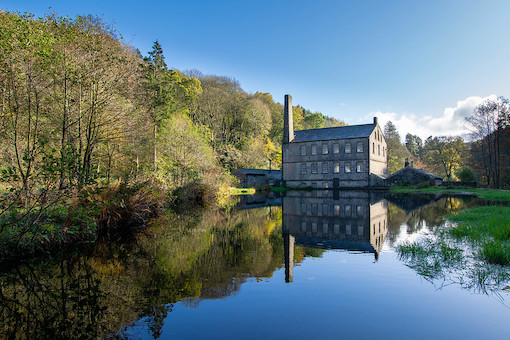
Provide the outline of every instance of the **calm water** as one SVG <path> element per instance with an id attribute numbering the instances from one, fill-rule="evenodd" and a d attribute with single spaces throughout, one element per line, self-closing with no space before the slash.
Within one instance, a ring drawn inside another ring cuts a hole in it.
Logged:
<path id="1" fill-rule="evenodd" d="M 136 339 L 259 338 L 433 338 L 501 339 L 510 337 L 508 295 L 504 282 L 480 284 L 480 278 L 469 271 L 449 271 L 433 277 L 419 275 L 410 263 L 400 260 L 394 247 L 407 240 L 416 240 L 443 226 L 442 217 L 463 207 L 481 204 L 477 199 L 395 196 L 364 192 L 327 192 L 291 193 L 282 198 L 244 197 L 238 209 L 231 212 L 205 211 L 189 216 L 166 215 L 142 235 L 127 243 L 104 242 L 77 254 L 64 254 L 53 261 L 24 264 L 0 273 L 0 338 L 132 338 Z"/>

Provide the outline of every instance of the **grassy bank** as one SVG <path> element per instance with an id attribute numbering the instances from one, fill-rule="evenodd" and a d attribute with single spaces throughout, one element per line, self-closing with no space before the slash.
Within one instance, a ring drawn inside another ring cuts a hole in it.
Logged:
<path id="1" fill-rule="evenodd" d="M 469 242 L 478 249 L 477 257 L 489 263 L 504 265 L 510 265 L 510 207 L 496 206 L 483 206 L 461 211 L 455 215 L 449 217 L 448 219 L 456 223 L 456 226 L 448 230 L 449 234 L 458 240 Z"/>
<path id="2" fill-rule="evenodd" d="M 466 192 L 475 194 L 481 198 L 488 200 L 501 201 L 510 201 L 510 190 L 500 190 L 484 189 L 462 188 L 445 188 L 441 187 L 425 188 L 401 187 L 393 187 L 390 189 L 392 192 L 413 193 L 466 193 Z"/>
<path id="3" fill-rule="evenodd" d="M 506 266 L 510 266 L 510 218 L 510 207 L 502 206 L 483 206 L 464 210 L 446 219 L 455 223 L 447 228 L 436 231 L 433 236 L 425 238 L 415 242 L 402 244 L 396 249 L 403 258 L 420 264 L 420 268 L 425 272 L 434 268 L 439 268 L 457 263 L 465 257 L 474 259 L 483 263 Z"/>

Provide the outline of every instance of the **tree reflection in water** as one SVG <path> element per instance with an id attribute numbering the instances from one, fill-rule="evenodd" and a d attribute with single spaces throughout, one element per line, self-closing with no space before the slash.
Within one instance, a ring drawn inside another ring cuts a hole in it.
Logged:
<path id="1" fill-rule="evenodd" d="M 4 270 L 0 277 L 0 312 L 1 324 L 0 333 L 9 338 L 89 338 L 109 336 L 122 337 L 123 330 L 133 322 L 144 318 L 150 332 L 155 338 L 159 336 L 167 313 L 171 312 L 173 303 L 187 299 L 187 305 L 198 305 L 202 299 L 216 299 L 235 294 L 243 282 L 250 277 L 260 278 L 271 277 L 274 270 L 283 266 L 283 241 L 281 235 L 281 207 L 242 211 L 229 214 L 219 211 L 205 211 L 189 216 L 168 215 L 161 219 L 148 231 L 129 244 L 99 243 L 92 248 L 71 254 L 67 253 L 47 262 L 21 264 Z"/>
<path id="2" fill-rule="evenodd" d="M 403 234 L 440 230 L 444 216 L 465 206 L 479 204 L 472 200 L 424 198 L 413 208 L 408 197 L 383 197 L 361 194 L 357 196 L 351 193 L 352 198 L 327 195 L 325 203 L 316 195 L 301 202 L 299 198 L 291 198 L 288 202 L 295 205 L 298 213 L 286 222 L 298 217 L 301 223 L 289 225 L 288 231 L 294 233 L 296 242 L 292 254 L 285 254 L 284 239 L 282 231 L 282 208 L 278 206 L 260 207 L 265 205 L 257 201 L 258 208 L 230 212 L 207 210 L 185 216 L 169 213 L 154 223 L 152 227 L 129 243 L 102 242 L 85 249 L 64 253 L 50 260 L 20 264 L 4 269 L 0 276 L 0 333 L 7 338 L 71 338 L 126 337 L 128 328 L 135 323 L 143 322 L 149 333 L 156 339 L 161 334 L 162 328 L 175 303 L 181 300 L 186 307 L 198 307 L 203 300 L 218 299 L 237 294 L 241 285 L 248 280 L 263 280 L 285 265 L 285 257 L 292 255 L 289 264 L 298 265 L 307 257 L 321 257 L 328 247 L 348 245 L 346 249 L 371 251 L 377 256 L 384 243 L 390 247 L 399 242 Z M 502 287 L 508 276 L 487 274 L 486 267 L 472 267 L 478 269 L 465 273 L 463 277 L 453 276 L 463 287 L 485 292 L 489 286 Z M 426 271 L 414 266 L 418 273 L 433 281 L 449 282 L 448 275 L 456 275 L 456 271 Z M 343 215 L 334 216 L 337 204 Z M 350 217 L 345 214 L 347 205 L 351 206 Z M 406 258 L 406 263 L 412 267 L 413 258 Z M 321 221 L 315 221 L 315 206 Z M 379 222 L 388 228 L 379 232 Z M 456 262 L 461 267 L 464 260 Z M 354 199 L 352 205 L 346 199 Z"/>

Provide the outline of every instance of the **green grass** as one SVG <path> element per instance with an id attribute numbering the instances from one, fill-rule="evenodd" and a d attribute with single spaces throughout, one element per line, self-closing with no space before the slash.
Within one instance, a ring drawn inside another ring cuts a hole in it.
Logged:
<path id="1" fill-rule="evenodd" d="M 464 239 L 475 245 L 479 249 L 478 254 L 481 258 L 489 263 L 503 265 L 510 265 L 510 207 L 500 206 L 482 206 L 461 211 L 457 214 L 449 217 L 449 220 L 457 223 L 457 226 L 449 230 L 449 234 L 458 239 Z"/>
<path id="2" fill-rule="evenodd" d="M 442 192 L 447 193 L 451 193 L 468 192 L 473 193 L 482 198 L 487 200 L 504 201 L 510 201 L 510 190 L 497 190 L 489 189 L 457 188 L 446 188 L 438 187 L 424 188 L 402 187 L 393 187 L 390 189 L 392 192 L 413 193 L 438 193 Z"/>

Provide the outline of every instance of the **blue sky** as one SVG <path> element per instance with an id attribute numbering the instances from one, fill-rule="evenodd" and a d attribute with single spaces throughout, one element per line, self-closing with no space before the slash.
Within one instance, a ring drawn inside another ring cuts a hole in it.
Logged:
<path id="1" fill-rule="evenodd" d="M 496 95 L 510 96 L 510 28 L 509 24 L 510 1 L 390 1 L 320 1 L 287 1 L 281 0 L 263 1 L 144 1 L 0 0 L 0 9 L 12 11 L 28 11 L 40 16 L 53 10 L 60 15 L 95 14 L 112 23 L 127 41 L 146 55 L 157 38 L 164 47 L 167 64 L 181 70 L 197 69 L 205 73 L 235 77 L 246 92 L 270 92 L 277 101 L 282 102 L 284 94 L 292 94 L 295 105 L 299 104 L 313 111 L 318 111 L 351 124 L 369 123 L 375 114 L 383 124 L 389 119 L 396 123 L 402 135 L 411 132 L 422 136 L 463 133 L 462 119 L 485 98 Z"/>

